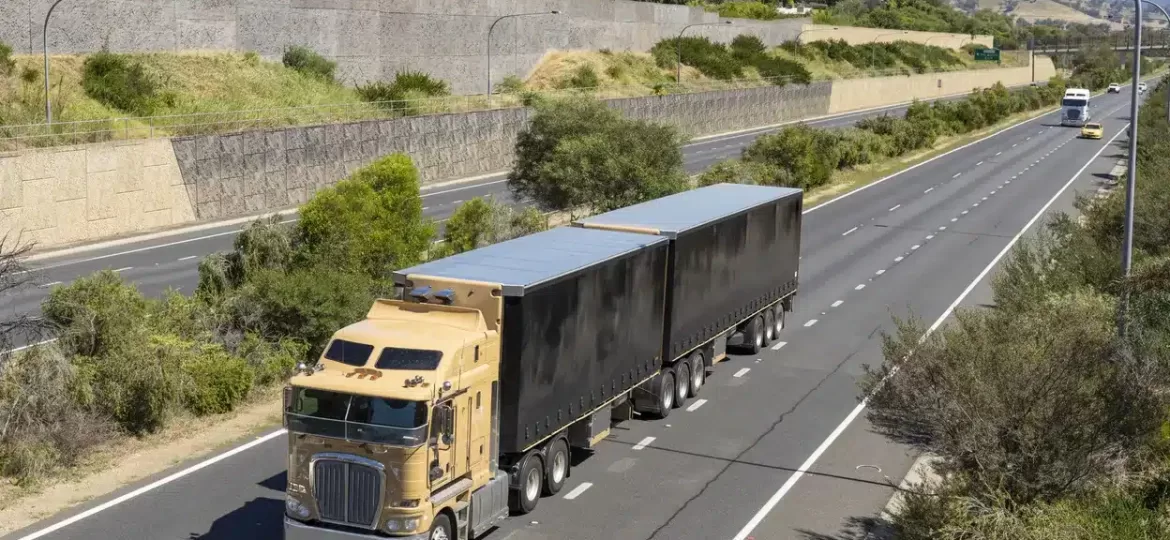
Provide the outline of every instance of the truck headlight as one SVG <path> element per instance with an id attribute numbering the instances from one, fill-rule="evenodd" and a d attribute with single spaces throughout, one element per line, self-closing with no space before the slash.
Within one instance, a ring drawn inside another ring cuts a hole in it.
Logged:
<path id="1" fill-rule="evenodd" d="M 408 532 L 416 530 L 418 527 L 420 522 L 419 518 L 408 518 L 403 520 L 393 519 L 389 519 L 386 523 L 384 527 L 386 531 L 391 533 L 398 532 Z"/>
<path id="2" fill-rule="evenodd" d="M 296 499 L 290 496 L 286 496 L 286 513 L 291 517 L 303 520 L 308 518 L 310 514 L 310 510 Z"/>

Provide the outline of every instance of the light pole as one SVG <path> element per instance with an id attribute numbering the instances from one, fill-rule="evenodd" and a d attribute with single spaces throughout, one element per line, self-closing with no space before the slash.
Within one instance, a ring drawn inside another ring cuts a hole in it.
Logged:
<path id="1" fill-rule="evenodd" d="M 1168 30 L 1170 30 L 1170 14 L 1161 6 L 1155 3 L 1148 0 L 1140 0 L 1144 3 L 1148 4 L 1154 7 L 1161 12 L 1166 19 L 1167 20 Z M 1167 119 L 1170 123 L 1170 92 L 1167 92 Z M 1132 120 L 1135 122 L 1137 120 Z"/>
<path id="2" fill-rule="evenodd" d="M 880 34 L 876 37 L 874 39 L 870 44 L 876 44 L 879 39 L 885 36 L 894 35 L 901 35 L 908 34 L 908 31 L 901 31 L 899 32 L 895 32 Z M 871 69 L 873 69 L 875 61 L 876 53 L 876 47 L 871 47 Z"/>
<path id="3" fill-rule="evenodd" d="M 63 0 L 56 0 L 51 6 L 46 14 L 43 29 L 43 45 L 44 67 L 44 81 L 45 101 L 46 121 L 47 125 L 52 125 L 52 117 L 50 91 L 50 69 L 48 53 L 47 34 L 49 20 L 55 8 Z"/>
<path id="4" fill-rule="evenodd" d="M 488 29 L 488 91 L 487 93 L 488 99 L 491 99 L 491 30 L 496 29 L 496 25 L 505 19 L 513 19 L 519 16 L 546 15 L 560 15 L 559 9 L 554 9 L 550 12 L 518 13 L 513 13 L 509 15 L 504 15 L 492 22 Z"/>
<path id="5" fill-rule="evenodd" d="M 1132 69 L 1129 142 L 1128 149 L 1127 177 L 1124 222 L 1124 236 L 1121 261 L 1123 276 L 1127 281 L 1130 276 L 1132 267 L 1132 254 L 1135 188 L 1136 184 L 1136 156 L 1138 132 L 1139 95 L 1141 43 L 1142 0 L 1134 0 L 1135 17 L 1134 32 L 1134 47 Z M 1123 293 L 1120 303 L 1118 319 L 1118 334 L 1125 338 L 1127 327 L 1128 287 Z"/>
<path id="6" fill-rule="evenodd" d="M 793 41 L 799 46 L 800 44 L 800 38 L 804 33 L 809 32 L 837 30 L 840 28 L 835 26 L 830 28 L 815 28 L 803 30 L 797 34 Z"/>
<path id="7" fill-rule="evenodd" d="M 730 25 L 733 22 L 729 20 L 709 23 L 697 23 L 684 26 L 680 32 L 676 41 L 677 62 L 676 65 L 676 85 L 681 85 L 682 50 L 682 37 L 686 30 L 692 27 L 701 26 Z"/>

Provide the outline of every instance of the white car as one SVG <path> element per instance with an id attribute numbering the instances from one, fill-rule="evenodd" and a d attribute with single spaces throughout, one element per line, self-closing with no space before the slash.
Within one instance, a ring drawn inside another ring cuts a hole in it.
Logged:
<path id="1" fill-rule="evenodd" d="M 1139 83 L 1138 85 L 1138 89 L 1139 93 L 1143 93 L 1146 91 L 1147 87 L 1146 83 Z"/>
<path id="2" fill-rule="evenodd" d="M 1121 89 L 1121 86 L 1117 83 L 1113 83 L 1109 85 L 1107 89 L 1107 93 L 1120 93 Z"/>

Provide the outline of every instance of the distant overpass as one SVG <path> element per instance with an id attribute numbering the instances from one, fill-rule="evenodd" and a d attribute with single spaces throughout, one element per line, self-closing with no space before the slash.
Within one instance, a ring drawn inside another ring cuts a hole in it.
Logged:
<path id="1" fill-rule="evenodd" d="M 1054 44 L 1036 44 L 1033 50 L 1037 53 L 1060 53 L 1077 52 L 1093 45 L 1100 45 L 1101 41 L 1086 41 L 1084 42 L 1074 42 Z M 1154 50 L 1159 51 L 1165 51 L 1170 50 L 1170 44 L 1163 42 L 1158 43 L 1145 43 L 1141 46 L 1142 51 Z M 1132 43 L 1109 44 L 1108 49 L 1120 52 L 1128 52 L 1133 50 Z"/>

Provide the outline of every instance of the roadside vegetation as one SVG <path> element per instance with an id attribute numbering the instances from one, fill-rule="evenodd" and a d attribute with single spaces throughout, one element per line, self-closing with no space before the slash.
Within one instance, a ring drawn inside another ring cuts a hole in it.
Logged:
<path id="1" fill-rule="evenodd" d="M 917 320 L 901 321 L 898 332 L 886 338 L 884 364 L 871 368 L 861 390 L 874 393 L 868 414 L 870 421 L 890 437 L 940 457 L 941 483 L 914 487 L 894 522 L 900 540 L 1019 539 L 1094 539 L 1143 540 L 1170 537 L 1170 358 L 1166 346 L 1170 341 L 1170 279 L 1170 220 L 1164 210 L 1170 202 L 1170 179 L 1163 173 L 1170 164 L 1170 126 L 1166 124 L 1165 81 L 1148 98 L 1138 121 L 1139 140 L 1134 273 L 1128 280 L 1121 276 L 1119 258 L 1122 241 L 1123 190 L 1113 190 L 1103 199 L 1084 195 L 1076 201 L 1082 220 L 1061 213 L 1048 221 L 1038 237 L 1016 246 L 993 281 L 994 309 L 962 310 L 952 325 L 920 342 L 925 327 Z M 1129 296 L 1127 337 L 1116 337 L 1117 306 L 1122 296 Z"/>

